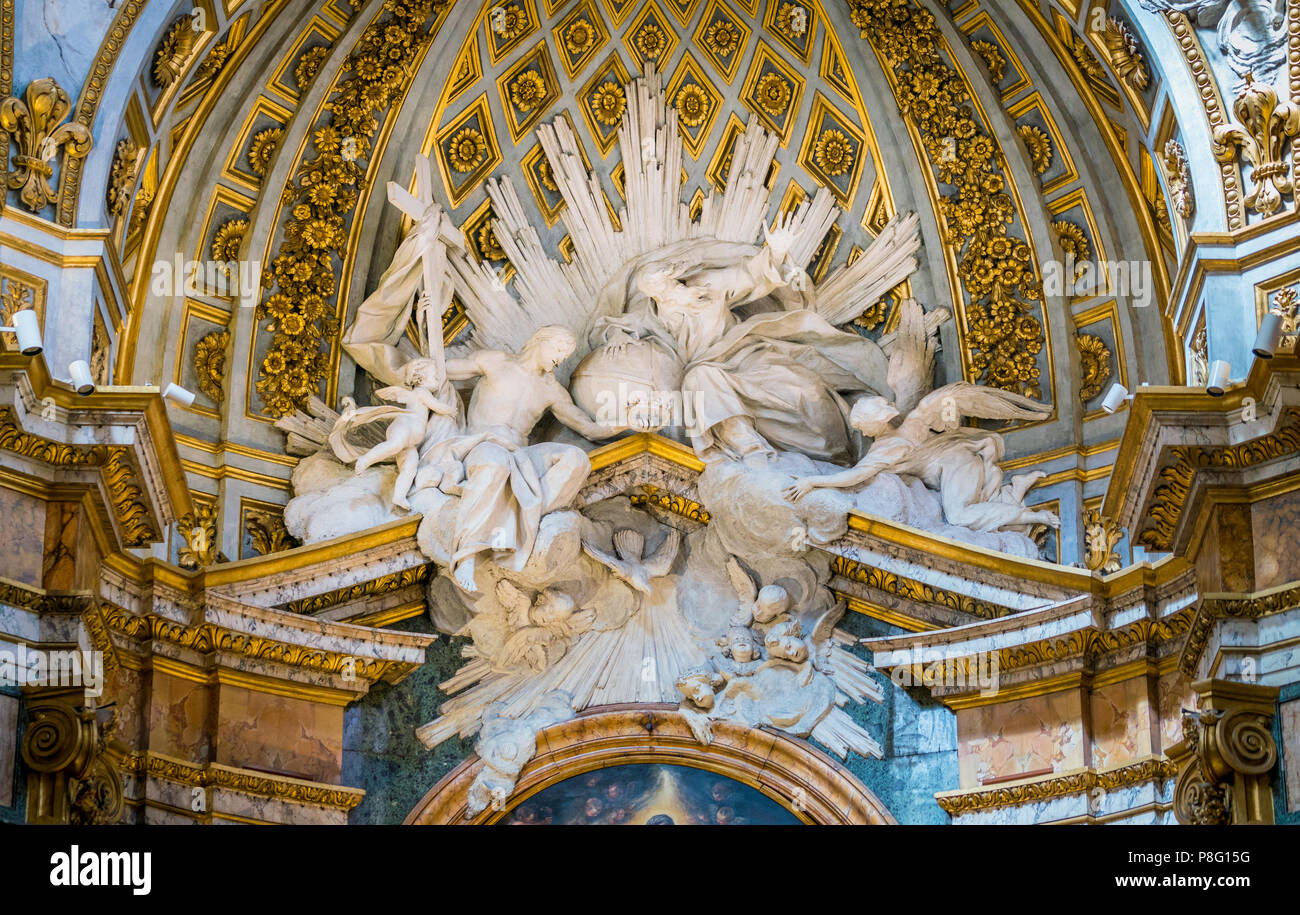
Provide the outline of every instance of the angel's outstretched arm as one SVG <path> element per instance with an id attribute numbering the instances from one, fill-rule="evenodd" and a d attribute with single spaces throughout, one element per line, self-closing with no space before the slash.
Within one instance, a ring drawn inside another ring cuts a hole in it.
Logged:
<path id="1" fill-rule="evenodd" d="M 445 363 L 446 375 L 450 380 L 467 380 L 478 376 L 484 373 L 482 362 L 485 355 L 484 351 L 479 351 L 463 358 L 448 358 Z"/>
<path id="2" fill-rule="evenodd" d="M 823 488 L 850 488 L 867 483 L 888 466 L 885 462 L 872 461 L 868 459 L 855 467 L 836 473 L 826 475 L 801 477 L 783 491 L 783 495 L 790 501 L 796 501 L 816 489 Z"/>

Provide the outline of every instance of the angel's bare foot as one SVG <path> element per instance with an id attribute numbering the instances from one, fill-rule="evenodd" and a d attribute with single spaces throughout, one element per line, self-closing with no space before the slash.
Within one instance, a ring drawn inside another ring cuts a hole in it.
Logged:
<path id="1" fill-rule="evenodd" d="M 475 579 L 475 558 L 470 558 L 462 561 L 454 571 L 454 577 L 458 585 L 468 593 L 479 593 Z"/>

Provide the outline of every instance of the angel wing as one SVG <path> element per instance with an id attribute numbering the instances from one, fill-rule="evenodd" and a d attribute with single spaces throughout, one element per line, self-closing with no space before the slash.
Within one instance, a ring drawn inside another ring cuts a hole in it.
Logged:
<path id="1" fill-rule="evenodd" d="M 738 597 L 743 604 L 751 604 L 757 599 L 758 591 L 752 578 L 740 564 L 735 556 L 729 556 L 726 563 L 727 574 Z"/>
<path id="2" fill-rule="evenodd" d="M 1051 415 L 1052 408 L 1015 393 L 967 382 L 956 382 L 937 389 L 922 399 L 904 421 L 901 432 L 914 440 L 924 438 L 924 431 L 946 432 L 958 427 L 963 417 L 998 420 L 1041 420 Z"/>
<path id="3" fill-rule="evenodd" d="M 512 629 L 520 629 L 529 626 L 528 613 L 532 605 L 532 598 L 510 581 L 504 578 L 498 581 L 495 590 L 495 596 L 506 612 L 508 622 Z"/>
<path id="4" fill-rule="evenodd" d="M 893 333 L 881 339 L 881 345 L 889 360 L 887 378 L 888 384 L 895 394 L 895 404 L 901 415 L 907 416 L 932 388 L 937 340 L 937 328 L 951 316 L 946 309 L 940 308 L 926 313 L 918 301 L 909 298 L 900 303 L 897 325 Z"/>
<path id="5" fill-rule="evenodd" d="M 351 463 L 371 448 L 384 440 L 384 434 L 372 425 L 384 421 L 391 421 L 404 413 L 403 407 L 395 405 L 378 405 L 361 408 L 350 408 L 337 419 L 328 435 L 328 443 L 337 458 L 344 463 Z"/>
<path id="6" fill-rule="evenodd" d="M 674 528 L 670 528 L 667 535 L 655 552 L 645 559 L 643 565 L 648 579 L 654 579 L 667 575 L 676 559 L 679 551 L 681 540 L 681 533 Z"/>

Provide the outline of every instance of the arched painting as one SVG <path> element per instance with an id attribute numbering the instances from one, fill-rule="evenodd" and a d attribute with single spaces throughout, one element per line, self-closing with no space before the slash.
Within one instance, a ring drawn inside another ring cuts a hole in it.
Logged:
<path id="1" fill-rule="evenodd" d="M 801 822 L 793 813 L 750 786 L 720 774 L 686 766 L 651 763 L 609 767 L 574 776 L 544 789 L 512 809 L 500 822 L 511 825 L 797 825 Z"/>

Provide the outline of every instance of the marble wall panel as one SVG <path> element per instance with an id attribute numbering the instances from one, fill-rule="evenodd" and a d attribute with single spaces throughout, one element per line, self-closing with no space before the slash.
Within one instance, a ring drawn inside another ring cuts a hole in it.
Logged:
<path id="1" fill-rule="evenodd" d="M 242 687 L 222 685 L 217 740 L 216 762 L 234 767 L 249 768 L 327 783 L 339 783 L 342 757 L 343 708 L 300 699 L 257 692 Z"/>
<path id="2" fill-rule="evenodd" d="M 1169 748 L 1183 739 L 1182 709 L 1195 709 L 1197 702 L 1189 678 L 1177 670 L 1160 677 L 1158 685 L 1159 705 L 1160 752 L 1167 752 Z"/>
<path id="3" fill-rule="evenodd" d="M 149 749 L 154 752 L 193 762 L 205 762 L 209 759 L 211 744 L 207 726 L 211 701 L 210 689 L 205 685 L 155 670 L 152 675 L 152 689 L 149 713 Z"/>
<path id="4" fill-rule="evenodd" d="M 1090 698 L 1092 718 L 1092 765 L 1099 769 L 1111 768 L 1132 762 L 1151 753 L 1151 723 L 1146 677 L 1137 677 L 1132 679 L 1093 690 Z"/>
<path id="5" fill-rule="evenodd" d="M 4 518 L 5 543 L 5 559 L 0 562 L 0 575 L 28 585 L 39 587 L 42 583 L 43 557 L 46 530 L 46 507 L 44 502 L 31 496 L 11 490 L 0 488 L 0 517 Z"/>
<path id="6" fill-rule="evenodd" d="M 1279 704 L 1279 714 L 1281 719 L 1282 749 L 1286 806 L 1287 811 L 1300 811 L 1300 698 Z"/>
<path id="7" fill-rule="evenodd" d="M 957 716 L 960 787 L 977 787 L 988 780 L 1048 770 L 1059 772 L 1082 767 L 1084 763 L 1083 733 L 1080 694 L 1076 689 L 958 711 Z"/>
<path id="8" fill-rule="evenodd" d="M 0 694 L 0 807 L 8 807 L 13 805 L 16 773 L 15 765 L 18 753 L 17 746 L 18 717 L 19 701 L 17 697 Z"/>
<path id="9" fill-rule="evenodd" d="M 1295 532 L 1300 526 L 1300 492 L 1293 492 L 1262 501 L 1252 506 L 1252 530 L 1255 547 L 1254 551 L 1256 590 L 1262 590 L 1300 579 L 1300 551 L 1295 550 Z"/>

